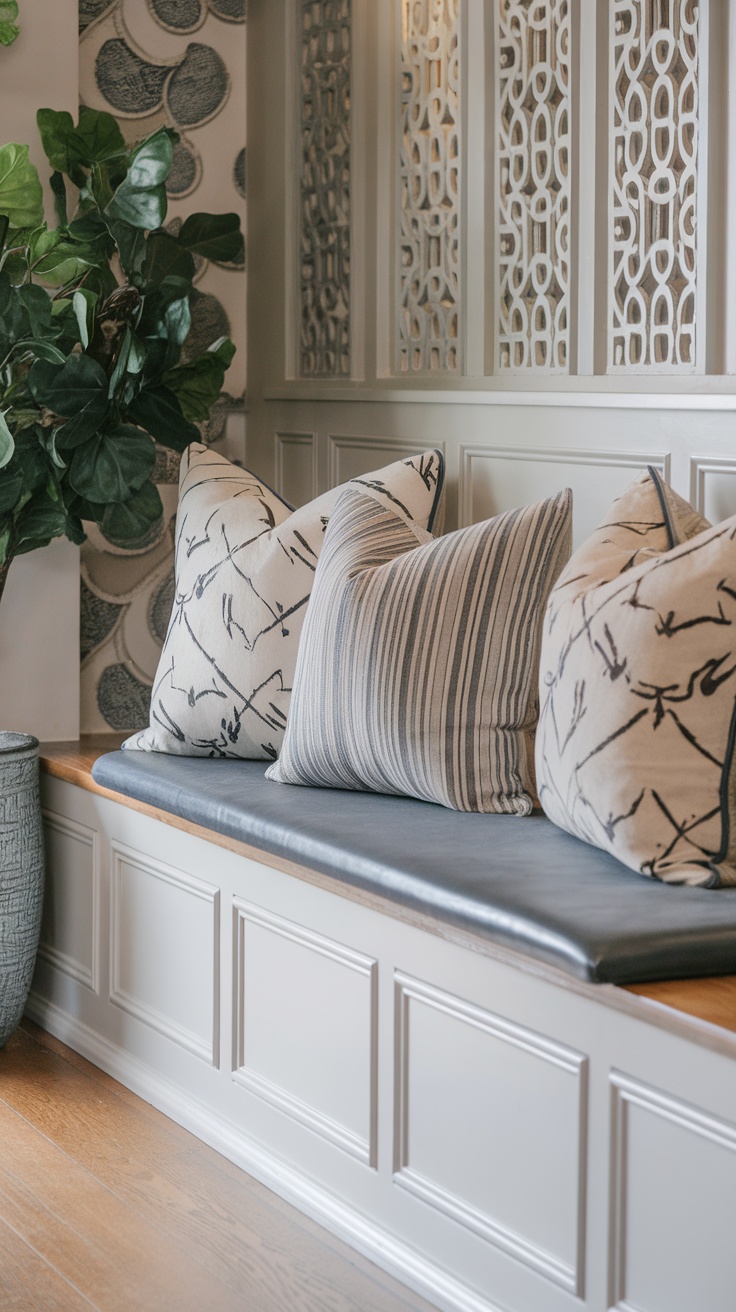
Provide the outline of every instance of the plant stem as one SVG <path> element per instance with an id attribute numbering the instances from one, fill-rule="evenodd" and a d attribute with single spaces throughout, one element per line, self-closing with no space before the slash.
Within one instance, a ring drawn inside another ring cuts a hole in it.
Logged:
<path id="1" fill-rule="evenodd" d="M 11 563 L 11 559 L 7 559 L 4 563 L 0 564 L 0 599 L 1 601 L 5 586 L 9 569 Z"/>

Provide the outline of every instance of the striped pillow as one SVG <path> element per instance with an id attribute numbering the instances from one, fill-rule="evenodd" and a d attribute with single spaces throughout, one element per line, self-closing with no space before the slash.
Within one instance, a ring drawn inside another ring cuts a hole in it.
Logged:
<path id="1" fill-rule="evenodd" d="M 571 492 L 435 539 L 368 491 L 350 489 L 343 492 L 333 512 L 317 570 L 298 655 L 291 712 L 280 758 L 267 772 L 269 779 L 287 783 L 405 794 L 460 810 L 528 815 L 534 803 L 533 734 L 537 716 L 538 656 L 542 618 L 548 595 L 570 552 Z"/>

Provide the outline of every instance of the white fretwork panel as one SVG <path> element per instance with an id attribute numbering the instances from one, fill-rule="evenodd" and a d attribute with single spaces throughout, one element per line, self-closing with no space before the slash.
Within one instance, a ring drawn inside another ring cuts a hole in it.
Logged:
<path id="1" fill-rule="evenodd" d="M 399 179 L 400 215 L 397 372 L 455 372 L 461 369 L 460 290 L 461 61 L 460 52 L 461 0 L 401 0 L 402 34 L 400 60 L 401 104 Z"/>
<path id="2" fill-rule="evenodd" d="M 300 0 L 300 133 L 301 137 L 300 186 L 300 373 L 302 377 L 350 377 L 350 323 L 351 47 L 351 0 Z"/>
<path id="3" fill-rule="evenodd" d="M 570 203 L 570 0 L 551 0 L 544 5 L 535 0 L 500 0 L 498 11 L 497 51 L 498 119 L 498 186 L 497 255 L 498 369 L 502 371 L 568 371 Z"/>
<path id="4" fill-rule="evenodd" d="M 699 111 L 700 6 L 697 0 L 612 0 L 611 130 L 612 150 L 608 363 L 610 370 L 691 370 L 695 368 Z"/>

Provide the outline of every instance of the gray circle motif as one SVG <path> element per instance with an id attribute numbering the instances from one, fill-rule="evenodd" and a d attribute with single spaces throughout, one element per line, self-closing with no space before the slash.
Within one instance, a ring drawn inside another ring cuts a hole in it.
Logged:
<path id="1" fill-rule="evenodd" d="M 98 53 L 95 68 L 95 78 L 98 89 L 112 107 L 122 113 L 139 116 L 152 111 L 160 106 L 165 83 L 171 71 L 169 67 L 156 65 L 141 59 L 121 38 L 114 38 L 104 42 Z"/>
<path id="2" fill-rule="evenodd" d="M 220 56 L 212 47 L 198 43 L 190 43 L 183 59 L 171 76 L 167 89 L 168 108 L 175 123 L 183 127 L 195 126 L 213 117 L 222 107 L 229 93 L 229 80 L 225 64 Z"/>
<path id="3" fill-rule="evenodd" d="M 166 181 L 166 189 L 168 194 L 173 197 L 183 197 L 195 190 L 201 180 L 202 172 L 201 160 L 189 143 L 181 139 L 174 145 L 172 166 Z"/>
<path id="4" fill-rule="evenodd" d="M 148 621 L 150 631 L 154 637 L 163 643 L 167 633 L 175 596 L 175 578 L 173 569 L 155 591 L 149 604 Z"/>
<path id="5" fill-rule="evenodd" d="M 203 21 L 203 5 L 200 0 L 148 0 L 149 7 L 154 17 L 160 26 L 176 32 L 186 32 L 195 30 Z"/>
<path id="6" fill-rule="evenodd" d="M 95 20 L 112 7 L 114 0 L 80 0 L 79 5 L 79 32 L 81 33 Z"/>
<path id="7" fill-rule="evenodd" d="M 149 717 L 151 690 L 149 686 L 136 679 L 124 665 L 118 664 L 108 667 L 102 674 L 97 691 L 98 708 L 109 726 L 114 730 L 122 732 L 133 732 L 141 729 L 147 725 Z"/>
<path id="8" fill-rule="evenodd" d="M 233 180 L 235 188 L 241 197 L 246 198 L 246 148 L 242 147 L 236 158 L 233 170 Z"/>
<path id="9" fill-rule="evenodd" d="M 220 301 L 212 294 L 200 292 L 195 287 L 190 298 L 190 305 L 192 320 L 191 328 L 182 350 L 182 363 L 188 363 L 203 352 L 220 337 L 231 335 L 230 323 L 226 312 Z"/>
<path id="10" fill-rule="evenodd" d="M 81 607 L 80 624 L 80 652 L 82 660 L 93 651 L 113 630 L 120 616 L 123 607 L 100 598 L 95 595 L 82 580 L 80 596 Z"/>
<path id="11" fill-rule="evenodd" d="M 235 22 L 246 22 L 246 0 L 209 0 L 209 6 L 212 12 L 218 17 L 226 21 Z"/>

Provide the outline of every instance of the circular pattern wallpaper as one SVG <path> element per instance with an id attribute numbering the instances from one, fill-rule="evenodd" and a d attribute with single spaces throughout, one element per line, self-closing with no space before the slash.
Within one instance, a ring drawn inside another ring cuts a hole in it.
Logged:
<path id="1" fill-rule="evenodd" d="M 246 158 L 245 135 L 245 0 L 79 0 L 81 102 L 113 114 L 131 144 L 166 123 L 180 133 L 167 186 L 170 204 L 167 225 L 175 230 L 189 213 L 237 211 L 245 231 Z M 159 447 L 155 474 L 165 507 L 164 523 L 153 542 L 133 552 L 113 548 L 94 529 L 82 550 L 81 687 L 83 732 L 133 731 L 147 724 L 151 688 L 173 601 L 173 521 L 176 511 L 179 459 L 174 453 Z M 202 432 L 202 441 L 216 443 L 223 437 L 228 413 L 243 409 L 245 382 L 245 270 L 198 261 L 190 337 L 184 347 L 184 357 L 195 355 L 221 335 L 231 335 L 238 348 L 222 394 Z"/>

